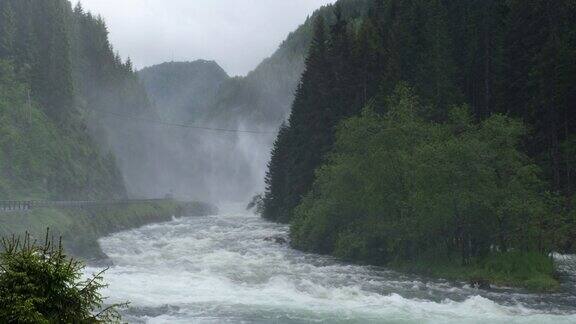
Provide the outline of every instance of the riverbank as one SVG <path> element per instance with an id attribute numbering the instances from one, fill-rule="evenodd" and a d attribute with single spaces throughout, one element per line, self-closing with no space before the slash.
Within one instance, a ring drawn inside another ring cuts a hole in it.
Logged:
<path id="1" fill-rule="evenodd" d="M 450 280 L 467 282 L 472 286 L 484 289 L 496 286 L 501 287 L 513 287 L 526 289 L 531 292 L 542 293 L 550 293 L 559 291 L 561 287 L 559 279 L 558 270 L 553 258 L 537 253 L 529 253 L 509 252 L 490 255 L 482 259 L 476 260 L 467 265 L 457 263 L 434 261 L 429 261 L 394 263 L 388 265 L 394 270 Z"/>
<path id="2" fill-rule="evenodd" d="M 21 212 L 5 213 L 0 215 L 0 238 L 14 235 L 20 235 L 28 231 L 35 239 L 43 240 L 47 229 L 50 228 L 50 234 L 56 237 L 61 236 L 65 249 L 72 255 L 87 260 L 97 260 L 106 258 L 96 241 L 100 238 L 118 232 L 135 228 L 154 223 L 169 221 L 174 217 L 189 216 L 201 216 L 216 213 L 216 208 L 209 204 L 196 202 L 186 203 L 169 200 L 164 201 L 142 202 L 105 206 L 96 206 L 84 208 L 63 209 L 55 208 L 44 208 Z"/>
<path id="3" fill-rule="evenodd" d="M 474 288 L 487 289 L 501 287 L 519 288 L 534 293 L 554 293 L 562 290 L 560 269 L 553 257 L 534 252 L 519 252 L 493 253 L 481 258 L 470 259 L 467 265 L 463 265 L 458 259 L 432 258 L 426 258 L 415 260 L 397 260 L 385 262 L 374 253 L 368 257 L 364 254 L 346 254 L 338 250 L 333 253 L 319 253 L 325 255 L 329 255 L 343 261 L 361 265 L 369 265 L 386 267 L 397 272 L 427 277 L 431 279 L 442 279 L 457 282 L 464 282 Z M 317 251 L 310 251 L 291 244 L 293 248 L 305 252 L 318 253 Z"/>

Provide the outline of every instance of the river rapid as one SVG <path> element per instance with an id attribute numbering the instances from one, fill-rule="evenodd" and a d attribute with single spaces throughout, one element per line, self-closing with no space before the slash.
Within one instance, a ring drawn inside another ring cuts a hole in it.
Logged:
<path id="1" fill-rule="evenodd" d="M 114 265 L 104 274 L 109 287 L 103 293 L 111 298 L 106 302 L 131 302 L 130 308 L 124 312 L 124 320 L 133 323 L 539 323 L 576 323 L 576 298 L 574 291 L 548 295 L 527 294 L 513 289 L 501 289 L 493 291 L 477 290 L 462 283 L 454 283 L 405 275 L 382 268 L 349 264 L 327 257 L 295 251 L 288 246 L 264 239 L 273 236 L 287 237 L 288 226 L 267 222 L 254 215 L 233 212 L 214 216 L 175 219 L 171 222 L 153 225 L 103 238 L 99 242 Z M 573 273 L 565 273 L 567 288 L 574 287 Z M 88 273 L 98 272 L 98 267 L 88 267 Z"/>

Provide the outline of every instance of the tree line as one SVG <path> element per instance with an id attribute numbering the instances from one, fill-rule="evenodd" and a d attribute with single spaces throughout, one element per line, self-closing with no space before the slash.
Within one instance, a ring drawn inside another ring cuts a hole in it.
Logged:
<path id="1" fill-rule="evenodd" d="M 576 7 L 572 1 L 512 1 L 372 0 L 370 9 L 361 21 L 345 19 L 339 4 L 335 5 L 333 22 L 329 24 L 322 18 L 316 19 L 313 39 L 288 123 L 282 126 L 274 147 L 266 179 L 267 186 L 263 204 L 263 216 L 268 219 L 292 223 L 293 244 L 298 247 L 324 253 L 359 254 L 358 259 L 384 261 L 417 259 L 442 253 L 447 258 L 467 263 L 492 251 L 520 250 L 545 254 L 551 250 L 574 251 L 576 234 L 572 203 L 575 178 L 573 173 L 576 93 Z"/>
<path id="2" fill-rule="evenodd" d="M 106 112 L 153 116 L 154 112 L 144 89 L 138 80 L 130 60 L 123 61 L 113 49 L 108 39 L 108 32 L 103 19 L 84 11 L 79 3 L 74 9 L 68 0 L 0 0 L 0 62 L 3 84 L 2 103 L 3 139 L 0 161 L 4 166 L 1 171 L 0 192 L 6 198 L 29 198 L 82 199 L 123 197 L 127 194 L 119 166 L 130 161 L 119 160 L 117 152 L 123 150 L 130 153 L 135 160 L 143 160 L 144 150 L 128 144 L 147 138 L 142 129 L 104 117 Z M 27 114 L 28 125 L 22 126 L 23 114 Z M 123 130 L 131 134 L 127 137 L 113 131 Z"/>

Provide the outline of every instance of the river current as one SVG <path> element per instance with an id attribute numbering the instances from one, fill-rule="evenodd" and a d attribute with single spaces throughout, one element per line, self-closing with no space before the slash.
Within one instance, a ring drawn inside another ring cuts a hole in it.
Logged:
<path id="1" fill-rule="evenodd" d="M 287 237 L 287 226 L 267 222 L 256 216 L 241 212 L 212 216 L 175 219 L 171 222 L 152 225 L 103 238 L 99 242 L 113 264 L 104 276 L 109 286 L 103 293 L 111 298 L 106 302 L 132 302 L 124 314 L 124 320 L 134 323 L 536 323 L 576 323 L 576 297 L 571 289 L 575 283 L 573 273 L 565 273 L 566 292 L 550 295 L 531 294 L 504 288 L 492 291 L 477 290 L 463 283 L 453 283 L 441 280 L 432 280 L 399 273 L 376 267 L 349 264 L 327 257 L 295 251 L 287 245 L 265 239 L 271 237 Z M 88 272 L 97 272 L 99 268 L 91 267 Z"/>

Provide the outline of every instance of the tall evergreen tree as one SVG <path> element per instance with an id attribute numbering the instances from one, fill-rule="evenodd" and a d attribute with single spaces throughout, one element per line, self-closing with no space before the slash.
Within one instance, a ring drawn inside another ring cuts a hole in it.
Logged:
<path id="1" fill-rule="evenodd" d="M 37 29 L 39 34 L 38 39 L 40 43 L 39 50 L 40 54 L 34 68 L 32 87 L 33 91 L 47 111 L 47 114 L 57 122 L 66 122 L 73 112 L 74 93 L 72 75 L 70 38 L 66 20 L 64 4 L 58 0 L 45 0 L 38 3 L 38 9 L 46 14 L 46 18 L 38 21 Z"/>
<path id="2" fill-rule="evenodd" d="M 306 69 L 297 90 L 289 123 L 290 127 L 276 143 L 275 146 L 287 146 L 281 150 L 285 154 L 274 154 L 270 163 L 270 167 L 273 171 L 279 165 L 283 165 L 284 172 L 267 173 L 267 183 L 274 184 L 266 194 L 264 205 L 264 217 L 281 221 L 289 221 L 292 209 L 299 203 L 302 196 L 309 188 L 313 180 L 314 168 L 320 164 L 322 154 L 328 149 L 327 144 L 329 140 L 325 126 L 331 122 L 328 107 L 329 98 L 330 78 L 326 73 L 330 68 L 330 63 L 328 59 L 328 41 L 324 19 L 320 17 L 315 21 L 313 39 L 306 62 Z"/>
<path id="3" fill-rule="evenodd" d="M 447 115 L 445 107 L 453 104 L 458 103 L 458 91 L 453 82 L 455 76 L 456 68 L 451 51 L 452 45 L 448 30 L 448 18 L 446 10 L 442 1 L 438 0 L 433 0 L 418 3 L 418 14 L 420 22 L 417 31 L 417 44 L 420 44 L 416 49 L 417 62 L 414 62 L 417 69 L 413 83 L 420 92 L 423 98 L 427 98 L 435 108 L 430 117 L 439 120 L 445 119 Z"/>
<path id="4" fill-rule="evenodd" d="M 15 17 L 10 0 L 4 0 L 0 2 L 0 59 L 5 59 L 12 58 L 14 53 L 14 49 L 16 34 L 16 26 Z"/>

